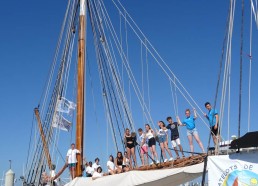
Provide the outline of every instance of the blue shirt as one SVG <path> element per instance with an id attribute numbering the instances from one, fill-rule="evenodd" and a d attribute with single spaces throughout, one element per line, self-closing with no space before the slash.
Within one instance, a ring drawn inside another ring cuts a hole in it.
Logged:
<path id="1" fill-rule="evenodd" d="M 195 128 L 195 118 L 191 116 L 189 117 L 184 119 L 182 123 L 185 124 L 188 130 L 191 130 Z"/>
<path id="2" fill-rule="evenodd" d="M 208 112 L 207 117 L 209 118 L 207 118 L 209 121 L 210 127 L 213 127 L 216 123 L 216 119 L 215 115 L 219 114 L 218 113 L 216 109 L 212 109 Z"/>

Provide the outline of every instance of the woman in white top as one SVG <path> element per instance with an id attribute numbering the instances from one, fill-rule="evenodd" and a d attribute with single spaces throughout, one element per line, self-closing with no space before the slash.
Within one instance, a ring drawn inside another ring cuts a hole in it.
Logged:
<path id="1" fill-rule="evenodd" d="M 154 155 L 156 158 L 156 163 L 159 163 L 158 156 L 156 150 L 156 141 L 154 137 L 154 131 L 150 128 L 149 124 L 145 124 L 146 134 L 147 139 L 148 137 L 148 145 L 150 149 L 152 158 L 154 161 Z M 150 163 L 152 164 L 155 162 Z"/>
<path id="2" fill-rule="evenodd" d="M 116 174 L 117 172 L 114 162 L 114 158 L 111 154 L 109 157 L 109 161 L 108 159 L 107 164 L 108 171 L 110 175 Z"/>
<path id="3" fill-rule="evenodd" d="M 127 152 L 125 150 L 123 160 L 123 165 L 122 166 L 123 172 L 126 172 L 130 170 L 130 163 Z"/>
<path id="4" fill-rule="evenodd" d="M 169 162 L 170 161 L 174 160 L 173 159 L 171 151 L 168 148 L 168 129 L 166 127 L 165 123 L 163 121 L 159 121 L 158 124 L 158 125 L 160 129 L 157 131 L 158 135 L 159 142 L 162 153 L 164 158 L 164 162 L 167 162 L 167 158 L 165 150 L 167 151 L 170 156 Z"/>
<path id="5" fill-rule="evenodd" d="M 98 178 L 100 178 L 104 176 L 105 176 L 102 172 L 102 168 L 100 167 L 98 167 L 96 172 L 95 170 L 92 176 L 92 180 L 94 180 Z"/>

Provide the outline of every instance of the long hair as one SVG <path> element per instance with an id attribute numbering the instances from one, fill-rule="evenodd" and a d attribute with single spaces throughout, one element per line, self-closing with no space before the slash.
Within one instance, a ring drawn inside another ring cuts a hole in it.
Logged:
<path id="1" fill-rule="evenodd" d="M 144 125 L 149 127 L 149 130 L 151 130 L 151 128 L 149 124 L 146 124 Z M 147 130 L 146 132 L 148 132 Z"/>
<path id="2" fill-rule="evenodd" d="M 122 152 L 118 151 L 117 154 L 117 159 L 123 159 L 123 155 Z M 118 157 L 118 154 L 121 154 L 121 157 Z"/>
<path id="3" fill-rule="evenodd" d="M 111 154 L 109 157 L 111 157 L 111 160 L 114 164 L 114 158 Z"/>
<path id="4" fill-rule="evenodd" d="M 158 122 L 162 123 L 162 127 L 165 127 L 166 126 L 164 122 L 162 121 L 160 121 Z"/>

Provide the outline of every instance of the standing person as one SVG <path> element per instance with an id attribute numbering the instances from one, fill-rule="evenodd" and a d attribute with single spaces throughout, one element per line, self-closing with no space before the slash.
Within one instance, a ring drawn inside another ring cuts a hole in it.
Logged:
<path id="1" fill-rule="evenodd" d="M 86 171 L 86 177 L 92 177 L 94 170 L 94 168 L 92 166 L 92 162 L 91 161 L 87 164 Z"/>
<path id="2" fill-rule="evenodd" d="M 190 109 L 186 109 L 185 113 L 186 117 L 183 121 L 183 125 L 181 122 L 179 117 L 177 115 L 177 118 L 179 125 L 186 126 L 187 128 L 187 135 L 190 147 L 191 152 L 193 153 L 194 152 L 193 141 L 193 137 L 194 137 L 196 141 L 202 150 L 203 153 L 205 153 L 203 145 L 199 137 L 198 132 L 195 126 L 195 121 L 197 117 L 197 114 L 195 109 L 193 109 L 194 112 L 194 116 L 191 116 L 190 113 Z M 192 155 L 194 154 L 190 154 Z"/>
<path id="3" fill-rule="evenodd" d="M 98 157 L 96 159 L 95 157 L 95 162 L 92 166 L 95 172 L 96 170 L 97 172 L 97 168 L 100 167 L 99 162 L 100 161 Z"/>
<path id="4" fill-rule="evenodd" d="M 66 158 L 66 163 L 68 164 L 70 172 L 71 178 L 74 179 L 75 177 L 75 169 L 77 162 L 76 155 L 80 153 L 80 151 L 76 149 L 75 150 L 75 145 L 73 142 L 71 145 L 71 148 L 68 150 Z"/>
<path id="5" fill-rule="evenodd" d="M 117 173 L 116 167 L 114 163 L 114 158 L 111 154 L 109 157 L 109 161 L 108 159 L 107 164 L 108 171 L 110 175 L 113 175 Z"/>
<path id="6" fill-rule="evenodd" d="M 173 159 L 171 151 L 168 148 L 168 130 L 165 125 L 163 121 L 159 121 L 158 124 L 159 128 L 160 128 L 157 132 L 160 146 L 164 159 L 165 157 L 164 162 L 167 162 L 166 150 L 170 156 L 169 162 L 170 161 L 174 160 Z"/>
<path id="7" fill-rule="evenodd" d="M 172 117 L 168 116 L 167 119 L 167 120 L 169 123 L 166 128 L 170 130 L 171 132 L 171 142 L 172 146 L 174 149 L 177 156 L 177 159 L 180 158 L 179 155 L 177 148 L 177 146 L 178 146 L 182 154 L 182 157 L 185 157 L 183 151 L 183 149 L 180 142 L 178 127 L 179 126 L 178 122 L 173 122 Z"/>
<path id="8" fill-rule="evenodd" d="M 135 151 L 135 137 L 134 137 L 130 134 L 130 130 L 127 128 L 126 128 L 124 136 L 124 140 L 126 145 L 126 148 L 130 162 L 131 167 L 132 165 L 132 159 L 133 157 L 134 165 L 136 168 L 137 166 Z"/>
<path id="9" fill-rule="evenodd" d="M 150 148 L 152 159 L 153 160 L 154 160 L 154 156 L 156 159 L 156 163 L 159 163 L 158 156 L 156 150 L 156 141 L 154 137 L 154 131 L 151 129 L 149 124 L 145 124 L 146 134 L 147 139 L 148 137 L 148 147 Z M 151 164 L 155 163 L 152 161 Z"/>
<path id="10" fill-rule="evenodd" d="M 140 138 L 140 151 L 141 161 L 143 166 L 145 165 L 145 161 L 147 166 L 148 164 L 148 143 L 146 138 L 146 134 L 143 132 L 142 128 L 139 128 L 138 131 Z"/>
<path id="11" fill-rule="evenodd" d="M 219 116 L 217 110 L 212 108 L 210 103 L 206 101 L 205 106 L 208 111 L 208 112 L 209 113 L 205 114 L 205 116 L 208 120 L 210 125 L 210 129 L 214 144 L 215 145 L 217 145 L 217 139 L 220 139 L 219 132 L 218 133 L 219 121 Z"/>

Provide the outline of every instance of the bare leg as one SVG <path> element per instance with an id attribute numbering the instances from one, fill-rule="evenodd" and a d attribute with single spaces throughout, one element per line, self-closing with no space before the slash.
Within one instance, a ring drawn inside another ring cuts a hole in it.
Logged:
<path id="1" fill-rule="evenodd" d="M 179 158 L 179 154 L 178 153 L 177 147 L 175 145 L 174 149 L 177 156 L 177 158 Z"/>
<path id="2" fill-rule="evenodd" d="M 198 134 L 194 134 L 194 137 L 202 150 L 203 153 L 205 153 L 205 151 L 202 143 L 200 139 Z"/>
<path id="3" fill-rule="evenodd" d="M 132 168 L 132 163 L 131 152 L 129 148 L 127 146 L 126 150 L 127 148 L 127 152 L 130 164 L 130 168 Z"/>
<path id="4" fill-rule="evenodd" d="M 135 152 L 135 148 L 133 147 L 133 148 L 129 150 L 131 150 L 131 154 L 133 158 L 134 162 L 134 166 L 137 167 L 137 164 Z"/>
<path id="5" fill-rule="evenodd" d="M 179 145 L 178 145 L 183 157 L 185 156 L 183 150 L 182 146 L 181 145 L 180 143 Z"/>
<path id="6" fill-rule="evenodd" d="M 160 146 L 164 160 L 167 159 L 164 147 L 164 143 L 160 143 Z"/>
<path id="7" fill-rule="evenodd" d="M 71 176 L 73 180 L 75 177 L 75 167 L 71 167 Z"/>
<path id="8" fill-rule="evenodd" d="M 194 150 L 193 144 L 192 135 L 189 135 L 187 136 L 188 138 L 190 149 L 190 151 L 193 152 Z"/>
<path id="9" fill-rule="evenodd" d="M 171 158 L 173 157 L 171 151 L 169 150 L 167 142 L 164 142 L 164 145 L 166 150 Z"/>
<path id="10" fill-rule="evenodd" d="M 151 145 L 153 146 L 151 147 L 153 152 L 153 154 L 156 158 L 157 160 L 158 158 L 158 156 L 156 150 L 156 146 L 155 145 Z"/>
<path id="11" fill-rule="evenodd" d="M 154 148 L 150 147 L 151 155 L 152 159 L 154 159 L 154 154 L 153 149 Z"/>
<path id="12" fill-rule="evenodd" d="M 141 160 L 143 167 L 145 165 L 144 156 L 144 154 L 140 153 Z"/>
<path id="13" fill-rule="evenodd" d="M 142 156 L 146 156 L 146 165 L 150 164 L 149 163 L 148 158 L 148 152 L 146 152 L 145 155 Z"/>

